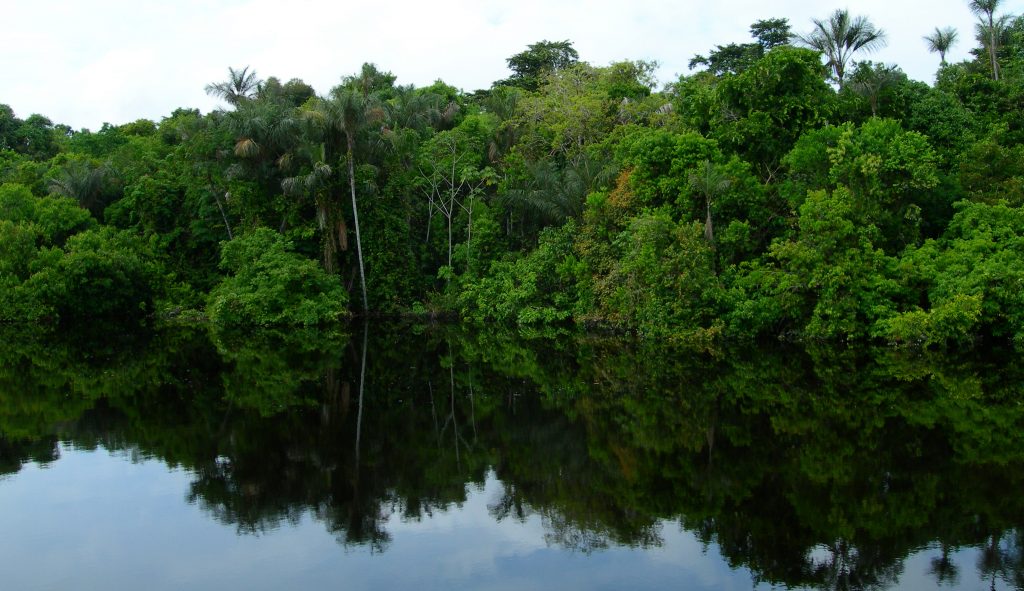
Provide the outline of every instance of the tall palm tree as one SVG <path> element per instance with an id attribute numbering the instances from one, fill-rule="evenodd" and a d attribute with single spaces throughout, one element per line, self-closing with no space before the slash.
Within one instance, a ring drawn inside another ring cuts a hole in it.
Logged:
<path id="1" fill-rule="evenodd" d="M 997 57 L 997 53 L 1000 34 L 1005 27 L 1007 18 L 996 19 L 994 15 L 1002 0 L 969 0 L 968 7 L 980 19 L 977 27 L 979 38 L 989 53 L 994 81 L 999 79 L 999 67 Z"/>
<path id="2" fill-rule="evenodd" d="M 229 67 L 229 77 L 226 81 L 208 84 L 205 88 L 206 94 L 221 98 L 233 106 L 237 106 L 241 103 L 254 97 L 261 87 L 262 81 L 258 79 L 255 71 L 250 71 L 247 65 L 239 71 Z"/>
<path id="3" fill-rule="evenodd" d="M 846 9 L 838 9 L 826 20 L 811 19 L 815 26 L 811 33 L 798 37 L 800 41 L 809 47 L 822 52 L 826 58 L 840 89 L 843 87 L 846 67 L 853 54 L 861 50 L 870 52 L 885 46 L 886 40 L 884 31 L 877 28 L 864 16 L 852 17 Z"/>
<path id="4" fill-rule="evenodd" d="M 705 159 L 696 172 L 690 173 L 689 182 L 692 189 L 704 197 L 706 206 L 705 238 L 708 242 L 713 244 L 714 240 L 711 210 L 712 203 L 731 186 L 731 181 L 721 167 Z"/>
<path id="5" fill-rule="evenodd" d="M 347 168 L 356 240 L 357 253 L 364 312 L 368 311 L 368 300 L 366 288 L 365 271 L 361 245 L 361 233 L 358 214 L 354 166 L 357 134 L 369 123 L 383 116 L 383 111 L 377 106 L 375 98 L 372 94 L 364 95 L 359 89 L 348 86 L 338 86 L 333 89 L 327 99 L 321 99 L 312 104 L 306 112 L 307 119 L 320 131 L 329 150 L 333 147 L 335 150 L 343 148 Z"/>
<path id="6" fill-rule="evenodd" d="M 945 56 L 948 51 L 958 41 L 958 31 L 952 27 L 948 27 L 944 29 L 940 29 L 936 27 L 934 33 L 923 37 L 928 44 L 929 52 L 938 52 L 940 55 L 941 65 L 947 64 Z"/>

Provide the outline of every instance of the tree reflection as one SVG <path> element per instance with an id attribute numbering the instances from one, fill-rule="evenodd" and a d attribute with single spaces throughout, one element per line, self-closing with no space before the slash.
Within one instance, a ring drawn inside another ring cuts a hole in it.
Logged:
<path id="1" fill-rule="evenodd" d="M 342 543 L 386 551 L 392 540 L 389 526 L 395 519 L 416 520 L 452 510 L 493 474 L 503 485 L 487 507 L 495 521 L 540 519 L 547 544 L 589 554 L 617 545 L 652 547 L 662 544 L 664 527 L 674 521 L 720 552 L 731 566 L 749 568 L 758 582 L 829 589 L 886 589 L 900 579 L 905 557 L 925 546 L 940 549 L 929 570 L 936 583 L 955 585 L 960 573 L 950 554 L 963 547 L 983 548 L 978 569 L 984 579 L 1022 588 L 1021 499 L 1005 493 L 1024 486 L 1024 409 L 1018 403 L 1023 370 L 991 350 L 981 359 L 916 355 L 891 350 L 773 349 L 698 351 L 612 338 L 574 336 L 530 341 L 495 330 L 474 335 L 454 329 L 362 326 L 352 339 L 338 332 L 232 333 L 172 330 L 121 336 L 112 342 L 69 335 L 13 334 L 0 339 L 0 475 L 16 473 L 24 462 L 54 462 L 60 440 L 79 447 L 129 450 L 191 471 L 190 501 L 243 534 L 266 532 L 311 515 Z"/>

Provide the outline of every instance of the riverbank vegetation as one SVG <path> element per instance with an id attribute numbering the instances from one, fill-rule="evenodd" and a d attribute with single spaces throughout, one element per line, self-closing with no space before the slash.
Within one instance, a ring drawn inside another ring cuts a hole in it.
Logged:
<path id="1" fill-rule="evenodd" d="M 965 346 L 980 340 L 1024 344 L 1024 18 L 1001 13 L 995 2 L 978 4 L 977 46 L 968 62 L 945 63 L 946 50 L 958 40 L 955 29 L 939 29 L 920 43 L 940 56 L 934 85 L 911 80 L 896 65 L 864 61 L 886 38 L 867 18 L 840 11 L 805 24 L 770 18 L 751 25 L 751 39 L 719 46 L 691 61 L 693 69 L 659 90 L 651 61 L 624 61 L 597 67 L 580 58 L 570 41 L 541 41 L 507 60 L 511 76 L 470 94 L 439 81 L 427 87 L 403 86 L 388 72 L 369 63 L 322 96 L 301 80 L 262 79 L 249 68 L 230 69 L 228 79 L 206 87 L 226 105 L 210 114 L 182 108 L 161 119 L 76 131 L 36 114 L 23 119 L 0 105 L 0 320 L 75 323 L 94 318 L 165 318 L 190 312 L 227 325 L 323 325 L 352 313 L 454 315 L 475 322 L 600 325 L 673 340 L 772 337 L 935 346 Z"/>

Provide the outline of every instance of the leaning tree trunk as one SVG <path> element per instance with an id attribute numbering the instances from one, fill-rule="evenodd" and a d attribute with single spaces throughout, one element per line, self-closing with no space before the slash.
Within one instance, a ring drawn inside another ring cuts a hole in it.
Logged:
<path id="1" fill-rule="evenodd" d="M 364 313 L 368 312 L 368 301 L 366 287 L 364 266 L 361 245 L 360 225 L 358 215 L 354 175 L 353 152 L 353 139 L 350 133 L 347 136 L 347 158 L 349 179 L 353 213 L 353 218 L 356 235 L 357 257 L 360 275 L 360 279 L 363 299 L 363 309 Z"/>

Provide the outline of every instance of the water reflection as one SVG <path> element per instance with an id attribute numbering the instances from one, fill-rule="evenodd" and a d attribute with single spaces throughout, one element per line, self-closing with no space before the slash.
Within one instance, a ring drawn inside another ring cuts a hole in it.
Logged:
<path id="1" fill-rule="evenodd" d="M 588 557 L 619 547 L 656 550 L 675 523 L 760 583 L 828 589 L 884 589 L 907 578 L 907 558 L 928 547 L 928 584 L 954 587 L 970 578 L 1024 589 L 1021 491 L 1024 478 L 1024 407 L 1020 404 L 1024 374 L 1008 354 L 990 350 L 975 358 L 909 354 L 885 350 L 788 349 L 692 351 L 607 338 L 569 337 L 529 341 L 495 331 L 472 333 L 449 328 L 388 327 L 352 326 L 350 332 L 214 333 L 194 329 L 118 335 L 7 334 L 0 337 L 0 474 L 12 479 L 26 462 L 57 462 L 62 441 L 84 450 L 100 447 L 158 460 L 189 474 L 188 500 L 214 519 L 247 534 L 269 532 L 311 516 L 341 543 L 387 553 L 396 542 L 396 524 L 425 521 L 468 503 L 472 489 L 494 488 L 485 512 L 495 523 L 543 523 L 543 543 Z M 964 563 L 960 551 L 977 547 L 977 564 Z"/>

